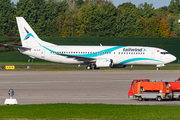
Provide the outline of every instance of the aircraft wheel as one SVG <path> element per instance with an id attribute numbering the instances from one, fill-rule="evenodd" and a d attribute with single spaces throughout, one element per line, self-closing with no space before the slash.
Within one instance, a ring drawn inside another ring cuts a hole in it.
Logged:
<path id="1" fill-rule="evenodd" d="M 156 70 L 160 70 L 159 66 L 158 68 L 157 66 Z"/>
<path id="2" fill-rule="evenodd" d="M 91 65 L 89 65 L 85 68 L 89 69 L 92 69 Z"/>

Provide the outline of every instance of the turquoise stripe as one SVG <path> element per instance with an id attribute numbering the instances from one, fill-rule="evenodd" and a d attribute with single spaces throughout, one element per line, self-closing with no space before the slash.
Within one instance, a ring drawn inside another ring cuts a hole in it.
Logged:
<path id="1" fill-rule="evenodd" d="M 90 58 L 101 56 L 105 54 L 105 51 L 107 53 L 108 52 L 109 53 L 121 48 L 126 47 L 124 46 L 118 46 L 114 47 L 100 51 L 95 52 L 98 54 L 73 54 L 73 56 L 85 57 Z"/>
<path id="2" fill-rule="evenodd" d="M 28 33 L 24 39 L 25 41 L 28 37 L 33 36 L 31 37 L 36 38 L 30 33 Z"/>
<path id="3" fill-rule="evenodd" d="M 105 54 L 106 51 L 106 53 L 109 52 L 107 53 L 112 52 L 118 49 L 125 47 L 126 46 L 117 46 L 115 47 L 114 47 L 100 51 L 97 51 L 97 54 L 93 53 L 95 54 L 68 54 L 66 55 L 71 55 L 79 57 L 83 57 L 90 58 L 97 57 Z M 38 42 L 38 44 L 47 50 L 51 52 L 53 52 L 57 54 L 57 51 L 52 50 L 42 45 Z M 62 52 L 61 54 L 63 54 Z"/>
<path id="4" fill-rule="evenodd" d="M 126 64 L 130 62 L 138 61 L 143 60 L 147 60 L 159 62 L 164 62 L 159 60 L 147 58 L 131 58 L 133 59 L 129 59 L 121 62 L 118 64 Z"/>
<path id="5" fill-rule="evenodd" d="M 38 41 L 38 44 L 47 50 L 51 52 L 56 52 L 44 46 L 42 46 Z"/>

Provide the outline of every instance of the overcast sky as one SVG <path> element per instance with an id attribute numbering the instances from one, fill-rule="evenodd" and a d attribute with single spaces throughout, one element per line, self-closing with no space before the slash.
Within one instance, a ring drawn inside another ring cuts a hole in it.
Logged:
<path id="1" fill-rule="evenodd" d="M 156 9 L 164 6 L 168 6 L 169 5 L 171 0 L 111 0 L 115 6 L 119 6 L 118 5 L 126 2 L 130 2 L 136 5 L 137 6 L 141 3 L 145 4 L 143 3 L 147 2 L 149 4 L 153 3 L 153 7 Z M 11 0 L 12 2 L 16 3 L 18 3 L 16 2 L 20 0 Z"/>

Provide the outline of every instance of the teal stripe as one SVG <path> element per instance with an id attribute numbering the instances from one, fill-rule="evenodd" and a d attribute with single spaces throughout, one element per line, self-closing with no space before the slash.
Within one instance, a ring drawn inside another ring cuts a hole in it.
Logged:
<path id="1" fill-rule="evenodd" d="M 164 62 L 159 60 L 147 58 L 131 58 L 133 59 L 129 59 L 121 62 L 118 64 L 126 64 L 130 62 L 138 61 L 143 60 L 147 60 L 159 62 Z"/>
<path id="2" fill-rule="evenodd" d="M 24 39 L 25 41 L 26 39 L 27 38 L 31 36 L 34 38 L 36 38 L 30 33 L 28 33 Z"/>
<path id="3" fill-rule="evenodd" d="M 112 52 L 118 49 L 125 47 L 126 46 L 117 46 L 115 47 L 114 47 L 100 51 L 97 51 L 97 54 L 93 53 L 95 54 L 68 54 L 66 55 L 71 55 L 79 57 L 83 57 L 90 58 L 97 57 L 105 54 L 106 51 L 106 53 L 109 52 L 107 53 Z M 52 50 L 42 45 L 38 42 L 38 44 L 47 50 L 51 52 L 53 52 L 57 54 L 57 51 Z"/>
<path id="4" fill-rule="evenodd" d="M 126 47 L 124 46 L 118 46 L 114 47 L 100 51 L 95 52 L 98 54 L 73 54 L 73 56 L 85 57 L 90 58 L 101 56 L 105 54 L 105 51 L 107 53 L 108 52 L 109 53 L 121 48 Z"/>

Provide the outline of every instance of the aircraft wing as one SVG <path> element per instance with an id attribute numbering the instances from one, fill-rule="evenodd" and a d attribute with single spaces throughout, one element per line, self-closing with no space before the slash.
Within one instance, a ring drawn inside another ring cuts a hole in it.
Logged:
<path id="1" fill-rule="evenodd" d="M 3 44 L 3 46 L 8 47 L 12 47 L 19 48 L 25 50 L 31 50 L 31 48 L 24 47 L 16 45 L 13 45 Z"/>
<path id="2" fill-rule="evenodd" d="M 79 61 L 92 61 L 96 59 L 94 58 L 90 58 L 78 56 L 72 55 L 63 54 L 59 54 L 59 55 L 66 56 L 68 58 L 73 58 Z"/>

